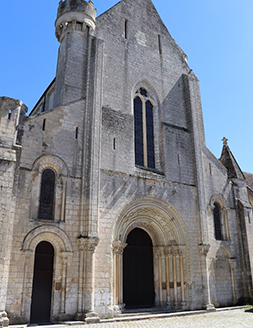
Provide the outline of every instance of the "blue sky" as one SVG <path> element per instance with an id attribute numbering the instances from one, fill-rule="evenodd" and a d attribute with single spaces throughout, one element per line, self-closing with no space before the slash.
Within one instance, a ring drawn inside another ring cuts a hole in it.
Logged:
<path id="1" fill-rule="evenodd" d="M 253 0 L 152 0 L 172 36 L 188 56 L 189 64 L 199 79 L 200 83 L 207 147 L 213 152 L 216 157 L 220 156 L 222 145 L 221 139 L 225 136 L 229 139 L 229 145 L 242 170 L 248 172 L 253 172 L 253 152 L 251 148 L 251 135 L 253 116 L 253 67 L 252 63 L 253 49 Z M 22 100 L 31 110 L 47 86 L 55 76 L 58 46 L 59 45 L 54 35 L 54 24 L 58 4 L 58 0 L 11 0 L 1 2 L 1 15 L 0 26 L 1 40 L 0 63 L 0 96 L 7 96 Z M 93 0 L 97 9 L 100 14 L 118 2 L 117 0 Z"/>

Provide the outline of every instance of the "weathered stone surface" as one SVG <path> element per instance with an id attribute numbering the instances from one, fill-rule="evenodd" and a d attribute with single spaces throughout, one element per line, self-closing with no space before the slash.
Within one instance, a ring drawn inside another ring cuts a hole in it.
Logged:
<path id="1" fill-rule="evenodd" d="M 25 117 L 25 106 L 19 101 L 4 97 L 0 99 L 0 313 L 6 311 L 12 323 L 30 322 L 35 254 L 37 245 L 44 240 L 54 248 L 54 270 L 49 321 L 83 319 L 89 323 L 108 317 L 118 316 L 125 306 L 124 293 L 124 255 L 128 236 L 133 229 L 143 229 L 149 235 L 153 245 L 154 305 L 170 311 L 200 309 L 234 304 L 241 298 L 251 297 L 252 247 L 252 207 L 243 175 L 229 175 L 226 167 L 206 149 L 198 80 L 187 64 L 186 56 L 171 37 L 150 0 L 123 0 L 96 19 L 96 29 L 75 19 L 66 22 L 57 31 L 60 42 L 56 79 L 49 86 L 29 116 Z M 138 96 L 141 100 L 141 126 L 143 144 L 143 156 L 148 158 L 151 135 L 155 167 L 135 165 L 135 134 L 136 114 L 133 101 Z M 48 197 L 41 197 L 41 190 L 47 190 L 47 184 L 41 189 L 41 180 L 45 169 L 53 171 L 55 178 L 54 193 L 50 200 L 50 209 L 54 214 L 45 220 L 39 214 L 40 202 Z M 66 0 L 60 2 L 58 19 L 68 13 L 85 12 L 88 16 L 88 7 L 95 14 L 92 2 Z M 214 212 L 215 204 L 219 204 L 221 240 L 215 240 Z M 152 108 L 151 115 L 146 108 Z"/>

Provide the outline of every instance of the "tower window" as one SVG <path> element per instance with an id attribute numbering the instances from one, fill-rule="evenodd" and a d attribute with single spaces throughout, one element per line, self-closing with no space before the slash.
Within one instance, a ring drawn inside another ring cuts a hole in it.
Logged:
<path id="1" fill-rule="evenodd" d="M 11 110 L 9 110 L 8 115 L 8 120 L 12 119 L 11 118 Z"/>
<path id="2" fill-rule="evenodd" d="M 152 99 L 148 95 L 147 90 L 141 87 L 137 92 L 134 101 L 134 115 L 135 137 L 135 164 L 141 166 L 149 168 L 155 168 L 155 163 L 154 140 L 154 133 L 153 112 L 153 108 Z"/>
<path id="3" fill-rule="evenodd" d="M 54 203 L 55 193 L 55 173 L 50 169 L 45 169 L 42 174 L 41 183 L 40 197 L 39 206 L 39 213 L 38 218 L 40 219 L 49 220 L 53 220 Z"/>
<path id="4" fill-rule="evenodd" d="M 159 54 L 162 55 L 162 50 L 161 37 L 162 36 L 158 35 L 158 44 Z"/>
<path id="5" fill-rule="evenodd" d="M 128 37 L 128 21 L 129 20 L 125 19 L 124 28 L 124 36 L 126 40 Z"/>
<path id="6" fill-rule="evenodd" d="M 214 208 L 213 212 L 214 218 L 215 236 L 215 239 L 218 240 L 222 240 L 222 236 L 221 221 L 221 212 L 220 205 L 218 203 L 214 203 Z"/>
<path id="7" fill-rule="evenodd" d="M 45 131 L 46 121 L 46 119 L 43 119 L 42 130 L 43 131 Z"/>

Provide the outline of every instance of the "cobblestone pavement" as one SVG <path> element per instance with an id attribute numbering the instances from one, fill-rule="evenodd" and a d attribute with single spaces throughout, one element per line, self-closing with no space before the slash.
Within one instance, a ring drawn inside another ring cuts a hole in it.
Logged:
<path id="1" fill-rule="evenodd" d="M 203 314 L 188 316 L 177 317 L 163 318 L 161 319 L 155 318 L 137 321 L 125 322 L 104 323 L 87 325 L 87 327 L 92 328 L 192 328 L 190 327 L 199 328 L 237 328 L 241 327 L 252 328 L 253 326 L 253 312 L 248 312 L 243 309 L 238 309 L 236 310 L 220 311 Z M 80 326 L 77 328 L 82 328 L 85 326 Z"/>

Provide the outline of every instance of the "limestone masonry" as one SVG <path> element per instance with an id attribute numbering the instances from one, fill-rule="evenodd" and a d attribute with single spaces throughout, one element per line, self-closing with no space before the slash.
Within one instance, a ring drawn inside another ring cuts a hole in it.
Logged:
<path id="1" fill-rule="evenodd" d="M 219 160 L 206 148 L 198 79 L 187 64 L 187 57 L 170 35 L 150 0 L 123 0 L 97 18 L 93 1 L 75 0 L 60 1 L 55 26 L 56 36 L 60 44 L 56 76 L 28 116 L 26 107 L 21 101 L 5 97 L 0 99 L 0 326 L 6 326 L 10 323 L 32 323 L 71 320 L 83 320 L 88 323 L 97 322 L 102 318 L 116 317 L 126 310 L 156 307 L 168 311 L 202 309 L 214 310 L 220 307 L 251 301 L 252 293 L 253 249 L 252 174 L 243 175 L 224 137 L 221 156 Z"/>

